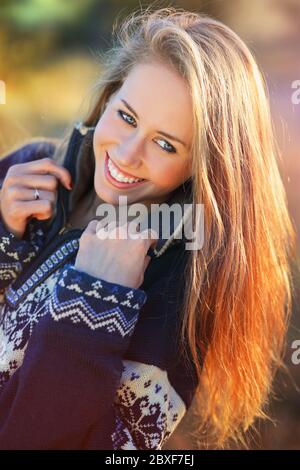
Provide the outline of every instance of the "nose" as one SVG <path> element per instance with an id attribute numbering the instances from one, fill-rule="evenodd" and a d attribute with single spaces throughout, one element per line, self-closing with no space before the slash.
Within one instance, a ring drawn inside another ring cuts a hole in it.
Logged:
<path id="1" fill-rule="evenodd" d="M 122 141 L 118 146 L 115 152 L 115 159 L 116 163 L 122 168 L 127 168 L 129 173 L 129 169 L 133 170 L 137 169 L 142 165 L 143 161 L 143 153 L 141 147 L 141 142 L 134 136 L 130 136 L 130 137 Z"/>

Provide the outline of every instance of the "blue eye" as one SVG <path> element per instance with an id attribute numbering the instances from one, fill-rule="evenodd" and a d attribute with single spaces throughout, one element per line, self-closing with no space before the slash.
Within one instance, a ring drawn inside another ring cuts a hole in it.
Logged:
<path id="1" fill-rule="evenodd" d="M 130 122 L 126 119 L 124 119 L 124 116 L 128 117 L 134 120 L 134 118 L 126 113 L 125 114 L 122 110 L 118 110 L 118 113 L 124 121 L 131 125 L 132 125 L 132 122 Z"/>
<path id="2" fill-rule="evenodd" d="M 169 146 L 168 149 L 169 147 L 169 151 L 167 148 L 163 148 L 163 150 L 165 150 L 170 153 L 176 153 L 176 149 L 170 144 L 166 141 L 161 139 L 157 139 L 162 142 L 163 142 Z"/>
<path id="3" fill-rule="evenodd" d="M 134 126 L 135 120 L 133 117 L 119 109 L 118 111 L 117 111 L 122 120 L 129 124 Z M 162 142 L 163 142 L 169 146 L 169 151 L 167 148 L 161 147 L 163 150 L 169 153 L 177 153 L 176 149 L 170 144 L 166 141 L 162 139 L 157 139 Z M 133 119 L 133 122 L 128 121 L 127 118 L 132 119 Z"/>

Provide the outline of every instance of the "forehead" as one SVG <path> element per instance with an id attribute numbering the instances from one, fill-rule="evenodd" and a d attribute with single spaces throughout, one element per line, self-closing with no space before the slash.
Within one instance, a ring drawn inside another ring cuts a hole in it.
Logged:
<path id="1" fill-rule="evenodd" d="M 130 72 L 116 95 L 117 99 L 125 99 L 137 113 L 141 121 L 162 131 L 175 133 L 184 140 L 190 142 L 192 133 L 192 102 L 187 83 L 177 72 L 167 65 L 156 62 L 155 63 L 137 64 Z"/>

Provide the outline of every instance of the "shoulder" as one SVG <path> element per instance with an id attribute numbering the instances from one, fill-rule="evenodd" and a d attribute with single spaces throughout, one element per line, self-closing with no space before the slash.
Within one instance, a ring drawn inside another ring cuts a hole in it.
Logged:
<path id="1" fill-rule="evenodd" d="M 59 139 L 51 138 L 42 138 L 36 138 L 24 143 L 18 147 L 10 149 L 8 153 L 6 153 L 0 157 L 0 188 L 2 187 L 3 181 L 9 168 L 13 165 L 20 163 L 24 163 L 35 160 L 48 157 L 52 158 L 58 145 L 61 141 Z"/>

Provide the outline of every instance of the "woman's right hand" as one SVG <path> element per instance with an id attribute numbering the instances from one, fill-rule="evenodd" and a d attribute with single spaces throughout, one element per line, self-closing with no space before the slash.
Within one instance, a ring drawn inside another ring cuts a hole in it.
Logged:
<path id="1" fill-rule="evenodd" d="M 2 220 L 7 229 L 17 237 L 21 239 L 25 232 L 27 224 L 31 218 L 36 218 L 40 220 L 46 220 L 51 218 L 54 212 L 57 195 L 58 180 L 68 189 L 71 189 L 71 176 L 68 170 L 50 158 L 44 158 L 40 160 L 12 165 L 7 172 L 2 186 L 0 202 L 0 207 Z M 36 187 L 39 191 L 40 199 L 34 200 L 34 191 Z"/>

